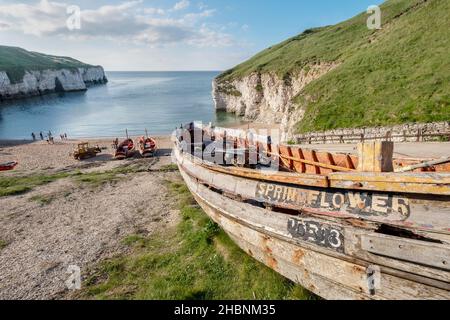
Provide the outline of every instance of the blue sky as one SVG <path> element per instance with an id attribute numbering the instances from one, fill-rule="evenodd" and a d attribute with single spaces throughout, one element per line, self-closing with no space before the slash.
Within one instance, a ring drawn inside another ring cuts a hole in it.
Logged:
<path id="1" fill-rule="evenodd" d="M 224 70 L 250 57 L 265 48 L 297 34 L 308 28 L 332 24 L 345 20 L 364 11 L 371 5 L 380 4 L 382 0 L 283 0 L 128 0 L 54 0 L 0 0 L 0 43 L 6 45 L 19 46 L 30 50 L 73 57 L 88 63 L 102 65 L 108 70 Z M 80 8 L 81 30 L 70 30 L 65 26 L 68 18 L 67 6 L 75 5 Z"/>

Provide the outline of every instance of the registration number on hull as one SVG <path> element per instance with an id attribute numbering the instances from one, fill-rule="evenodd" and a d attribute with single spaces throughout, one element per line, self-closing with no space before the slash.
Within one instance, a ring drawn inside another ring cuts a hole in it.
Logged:
<path id="1" fill-rule="evenodd" d="M 315 221 L 300 220 L 292 218 L 288 220 L 288 231 L 293 238 L 302 240 L 308 242 L 330 249 L 334 250 L 341 253 L 344 253 L 344 238 L 342 229 L 327 224 L 323 224 Z"/>

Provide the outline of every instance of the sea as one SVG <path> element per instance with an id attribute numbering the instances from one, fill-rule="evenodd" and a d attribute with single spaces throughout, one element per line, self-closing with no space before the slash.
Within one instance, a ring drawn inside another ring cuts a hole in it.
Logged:
<path id="1" fill-rule="evenodd" d="M 108 84 L 89 87 L 87 92 L 78 92 L 58 94 L 0 103 L 0 139 L 30 139 L 33 131 L 38 137 L 40 132 L 46 133 L 51 131 L 55 137 L 67 132 L 68 138 L 113 137 L 124 137 L 127 131 L 130 136 L 144 135 L 147 129 L 148 135 L 164 135 L 172 133 L 175 128 L 192 121 L 201 121 L 205 123 L 212 123 L 219 126 L 230 126 L 244 123 L 239 117 L 223 112 L 216 112 L 212 97 L 212 81 L 221 72 L 107 72 Z"/>

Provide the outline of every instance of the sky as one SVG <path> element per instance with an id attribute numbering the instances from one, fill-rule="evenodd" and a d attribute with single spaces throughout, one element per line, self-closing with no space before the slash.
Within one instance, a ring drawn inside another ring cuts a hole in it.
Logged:
<path id="1" fill-rule="evenodd" d="M 0 0 L 0 45 L 18 46 L 33 51 L 56 55 L 69 56 L 90 64 L 101 65 L 108 71 L 161 71 L 224 70 L 244 61 L 265 48 L 296 35 L 309 28 L 333 24 L 346 20 L 359 13 L 366 11 L 369 6 L 380 4 L 382 0 L 176 0 Z"/>

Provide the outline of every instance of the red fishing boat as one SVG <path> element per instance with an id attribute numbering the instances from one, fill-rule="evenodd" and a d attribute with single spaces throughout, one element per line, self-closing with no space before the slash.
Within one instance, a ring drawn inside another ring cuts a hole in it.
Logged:
<path id="1" fill-rule="evenodd" d="M 116 160 L 123 160 L 126 158 L 132 157 L 134 154 L 135 148 L 134 143 L 132 139 L 128 138 L 118 145 L 116 149 L 115 156 L 114 156 Z"/>
<path id="2" fill-rule="evenodd" d="M 0 171 L 6 171 L 13 170 L 18 164 L 18 162 L 14 161 L 13 162 L 1 163 L 0 164 Z"/>
<path id="3" fill-rule="evenodd" d="M 148 137 L 141 137 L 139 141 L 139 148 L 141 155 L 145 158 L 152 157 L 156 154 L 157 150 L 157 145 L 156 141 L 152 138 Z"/>

